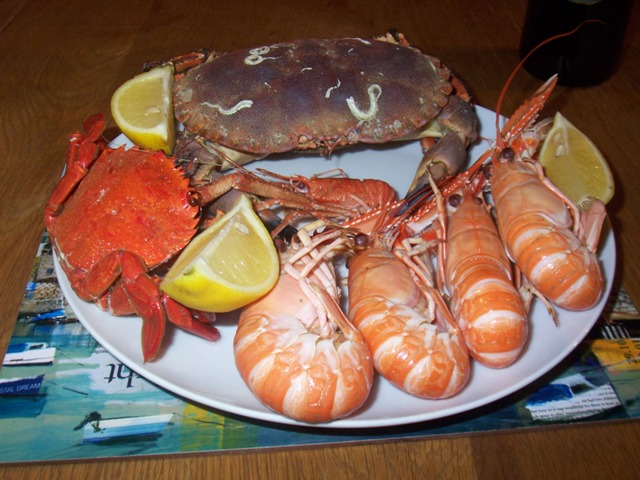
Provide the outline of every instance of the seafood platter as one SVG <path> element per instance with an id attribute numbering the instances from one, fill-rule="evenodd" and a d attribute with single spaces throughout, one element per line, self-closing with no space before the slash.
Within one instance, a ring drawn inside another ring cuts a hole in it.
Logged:
<path id="1" fill-rule="evenodd" d="M 597 198 L 586 205 L 575 205 L 547 179 L 536 158 L 550 126 L 548 120 L 539 117 L 555 85 L 554 77 L 522 97 L 522 106 L 514 112 L 497 112 L 475 105 L 464 84 L 439 60 L 416 49 L 397 31 L 372 39 L 300 40 L 224 53 L 199 52 L 174 59 L 173 107 L 180 127 L 173 155 L 144 150 L 121 135 L 108 145 L 102 138 L 104 117 L 95 115 L 71 136 L 67 169 L 44 210 L 56 256 L 56 271 L 67 301 L 87 330 L 118 359 L 150 381 L 190 400 L 224 412 L 269 422 L 325 428 L 367 428 L 411 424 L 464 413 L 519 391 L 555 367 L 580 344 L 600 315 L 612 286 L 616 253 L 613 233 L 607 228 L 605 206 Z M 271 291 L 245 306 L 226 312 L 202 312 L 171 299 L 158 285 L 179 254 L 215 217 L 212 212 L 226 209 L 221 199 L 246 195 L 279 244 L 280 276 Z"/>

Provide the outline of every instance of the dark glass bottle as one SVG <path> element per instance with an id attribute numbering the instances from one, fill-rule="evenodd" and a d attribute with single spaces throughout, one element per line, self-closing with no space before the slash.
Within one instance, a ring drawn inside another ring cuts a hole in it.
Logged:
<path id="1" fill-rule="evenodd" d="M 556 35 L 569 32 L 585 21 L 596 20 L 582 25 L 576 32 L 567 37 L 559 38 L 541 47 L 530 56 L 524 64 L 525 69 L 538 78 L 545 80 L 554 74 L 558 74 L 558 83 L 569 86 L 592 86 L 604 81 L 617 70 L 633 0 L 529 0 L 520 45 L 520 55 L 522 59 L 542 42 Z"/>

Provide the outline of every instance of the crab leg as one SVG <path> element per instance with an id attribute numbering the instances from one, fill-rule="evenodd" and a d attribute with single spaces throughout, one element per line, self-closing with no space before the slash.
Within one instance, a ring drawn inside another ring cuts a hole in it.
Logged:
<path id="1" fill-rule="evenodd" d="M 309 211 L 317 209 L 320 205 L 313 202 L 304 194 L 291 190 L 286 183 L 269 181 L 264 179 L 245 169 L 241 169 L 237 171 L 223 176 L 208 185 L 197 187 L 202 199 L 202 204 L 206 204 L 228 192 L 233 189 L 258 196 L 267 199 L 263 205 L 267 206 L 280 205 L 290 208 Z M 328 214 L 350 214 L 351 210 L 338 205 L 322 204 L 320 209 Z"/>
<path id="2" fill-rule="evenodd" d="M 137 256 L 126 252 L 121 256 L 122 275 L 125 291 L 136 312 L 142 319 L 142 348 L 144 361 L 152 361 L 158 353 L 164 336 L 167 319 L 179 327 L 206 339 L 214 341 L 220 338 L 219 331 L 210 323 L 196 320 L 191 312 L 185 307 L 172 300 L 163 293 L 148 273 L 143 261 Z"/>
<path id="3" fill-rule="evenodd" d="M 70 137 L 68 157 L 65 174 L 54 189 L 45 207 L 44 218 L 46 227 L 49 231 L 54 219 L 60 211 L 64 202 L 88 172 L 89 168 L 98 157 L 104 148 L 104 142 L 98 141 L 104 127 L 104 117 L 99 113 L 88 118 L 83 124 L 84 134 L 77 132 Z"/>
<path id="4" fill-rule="evenodd" d="M 293 190 L 288 182 L 271 181 L 263 179 L 254 173 L 236 165 L 237 171 L 221 176 L 209 184 L 201 185 L 196 187 L 202 205 L 206 205 L 220 198 L 233 190 L 243 192 L 257 197 L 261 200 L 254 202 L 254 208 L 263 220 L 273 220 L 275 216 L 269 213 L 270 207 L 281 206 L 289 211 L 276 227 L 271 232 L 274 237 L 298 218 L 304 217 L 308 215 L 324 219 L 349 218 L 354 216 L 354 209 L 341 201 L 323 200 L 319 201 L 315 200 L 308 195 Z"/>
<path id="5" fill-rule="evenodd" d="M 211 341 L 219 340 L 220 334 L 207 314 L 192 311 L 172 300 L 159 289 L 156 282 L 148 273 L 147 267 L 139 256 L 130 252 L 120 250 L 105 256 L 84 276 L 78 269 L 70 274 L 71 285 L 81 298 L 90 301 L 98 300 L 105 310 L 120 315 L 135 313 L 142 318 L 142 348 L 144 361 L 152 361 L 158 353 L 165 331 L 167 319 L 176 326 Z M 114 288 L 109 290 L 119 277 L 123 280 Z"/>

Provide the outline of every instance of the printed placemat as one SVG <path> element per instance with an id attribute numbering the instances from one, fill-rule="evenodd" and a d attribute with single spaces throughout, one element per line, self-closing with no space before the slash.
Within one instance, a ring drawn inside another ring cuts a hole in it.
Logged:
<path id="1" fill-rule="evenodd" d="M 118 361 L 94 340 L 70 310 L 59 288 L 53 268 L 51 243 L 45 231 L 0 373 L 0 463 L 62 460 L 219 451 L 389 440 L 583 422 L 640 418 L 640 315 L 626 293 L 619 288 L 614 288 L 607 308 L 587 338 L 571 356 L 533 385 L 497 402 L 472 411 L 438 420 L 404 426 L 354 430 L 297 427 L 271 424 L 232 415 L 194 404 L 152 384 Z"/>

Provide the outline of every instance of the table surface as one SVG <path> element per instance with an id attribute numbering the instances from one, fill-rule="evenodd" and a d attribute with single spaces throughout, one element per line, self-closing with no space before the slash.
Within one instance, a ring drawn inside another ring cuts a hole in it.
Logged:
<path id="1" fill-rule="evenodd" d="M 449 1 L 298 1 L 266 3 L 251 0 L 231 2 L 160 2 L 151 0 L 96 2 L 74 0 L 3 0 L 0 4 L 0 64 L 4 65 L 0 83 L 0 144 L 1 148 L 0 271 L 0 352 L 6 349 L 43 228 L 43 206 L 65 162 L 67 135 L 79 128 L 83 119 L 96 112 L 109 112 L 110 96 L 120 84 L 140 71 L 145 61 L 165 58 L 204 47 L 222 51 L 303 37 L 375 36 L 391 28 L 402 30 L 417 47 L 446 61 L 470 86 L 479 105 L 494 109 L 504 82 L 518 62 L 518 43 L 526 6 L 525 0 Z M 179 455 L 153 458 L 4 466 L 0 478 L 96 478 L 146 476 L 180 478 L 200 474 L 220 478 L 230 476 L 262 478 L 389 478 L 402 472 L 403 478 L 558 478 L 583 476 L 629 478 L 639 470 L 640 422 L 623 422 L 535 429 L 523 431 L 344 446 L 336 446 L 215 454 Z M 607 208 L 618 239 L 618 276 L 636 304 L 640 304 L 640 200 L 635 182 L 640 173 L 640 119 L 636 105 L 640 104 L 639 8 L 635 8 L 629 29 L 621 69 L 601 86 L 584 89 L 557 88 L 547 108 L 552 112 L 559 110 L 590 137 L 608 158 L 616 180 L 616 195 Z M 541 83 L 523 70 L 516 75 L 502 110 L 507 114 Z"/>

